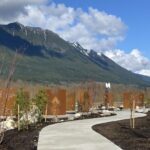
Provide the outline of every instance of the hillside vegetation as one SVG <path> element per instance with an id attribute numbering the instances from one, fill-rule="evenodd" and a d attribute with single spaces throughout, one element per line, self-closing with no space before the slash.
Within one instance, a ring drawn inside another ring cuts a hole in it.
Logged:
<path id="1" fill-rule="evenodd" d="M 108 58 L 104 55 L 99 55 L 94 51 L 91 50 L 87 55 L 85 48 L 84 50 L 80 45 L 76 46 L 66 41 L 61 38 L 56 34 L 51 31 L 33 27 L 28 27 L 16 22 L 6 25 L 0 25 L 0 56 L 1 54 L 0 64 L 3 64 L 3 68 L 1 74 L 1 78 L 5 78 L 8 71 L 13 57 L 16 50 L 20 52 L 23 56 L 19 58 L 17 62 L 15 75 L 14 76 L 14 80 L 22 80 L 47 84 L 52 83 L 66 83 L 79 82 L 91 80 L 93 81 L 110 82 L 128 84 L 136 84 L 142 86 L 150 86 L 150 78 L 135 74 L 121 67 Z"/>

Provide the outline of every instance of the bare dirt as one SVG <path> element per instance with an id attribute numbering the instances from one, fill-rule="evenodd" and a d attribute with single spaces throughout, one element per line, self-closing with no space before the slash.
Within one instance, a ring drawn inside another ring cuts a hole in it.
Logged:
<path id="1" fill-rule="evenodd" d="M 137 118 L 135 120 L 135 128 L 133 129 L 130 128 L 130 120 L 126 120 L 101 124 L 93 126 L 93 129 L 97 132 L 101 134 L 123 149 L 124 150 L 150 150 L 150 112 L 147 117 Z"/>
<path id="2" fill-rule="evenodd" d="M 41 123 L 35 126 L 29 126 L 29 130 L 24 130 L 18 131 L 17 129 L 11 130 L 5 132 L 4 140 L 3 141 L 1 145 L 0 143 L 0 150 L 36 150 L 37 148 L 37 143 L 40 130 L 44 127 L 50 124 L 53 124 L 51 123 L 43 123 L 45 122 Z"/>

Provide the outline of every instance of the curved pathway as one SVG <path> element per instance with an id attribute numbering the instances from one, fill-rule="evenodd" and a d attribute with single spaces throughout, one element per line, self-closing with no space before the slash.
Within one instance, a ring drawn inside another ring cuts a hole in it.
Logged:
<path id="1" fill-rule="evenodd" d="M 98 118 L 81 120 L 55 124 L 54 125 L 50 125 L 42 129 L 39 136 L 38 149 L 39 150 L 122 150 L 118 146 L 113 143 L 101 135 L 97 133 L 91 128 L 92 126 L 97 124 L 115 121 L 120 120 L 127 119 L 131 116 L 129 111 L 121 111 L 116 113 L 118 114 L 115 116 Z M 135 117 L 141 117 L 145 115 L 143 114 L 138 114 L 136 112 Z"/>

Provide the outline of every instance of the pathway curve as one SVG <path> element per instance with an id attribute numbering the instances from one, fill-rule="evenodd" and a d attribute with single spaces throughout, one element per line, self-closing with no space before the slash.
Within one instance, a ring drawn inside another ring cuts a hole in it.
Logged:
<path id="1" fill-rule="evenodd" d="M 91 128 L 92 126 L 97 124 L 115 121 L 120 120 L 127 119 L 131 116 L 130 115 L 129 111 L 121 111 L 116 113 L 118 114 L 115 116 L 99 118 L 81 120 L 55 124 L 54 125 L 50 125 L 42 129 L 39 136 L 38 149 L 39 150 L 121 150 L 121 148 L 120 148 L 109 140 L 97 133 Z M 136 117 L 140 117 L 144 116 L 144 114 L 136 113 L 135 115 Z"/>

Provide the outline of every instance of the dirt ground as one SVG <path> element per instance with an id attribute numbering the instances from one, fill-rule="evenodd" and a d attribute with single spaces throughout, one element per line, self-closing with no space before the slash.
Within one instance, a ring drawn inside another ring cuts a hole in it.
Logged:
<path id="1" fill-rule="evenodd" d="M 126 120 L 114 122 L 97 125 L 93 126 L 93 129 L 97 132 L 101 134 L 112 141 L 113 142 L 124 150 L 150 150 L 150 113 L 147 117 L 137 118 L 135 120 L 135 129 L 131 129 L 130 126 L 130 120 Z"/>
<path id="2" fill-rule="evenodd" d="M 17 129 L 6 131 L 3 142 L 2 143 L 1 145 L 0 143 L 0 150 L 36 150 L 37 148 L 37 143 L 40 130 L 44 127 L 50 124 L 53 124 L 51 123 L 41 123 L 43 124 L 39 124 L 35 127 L 36 126 L 31 126 L 30 125 L 29 130 L 18 131 Z"/>

